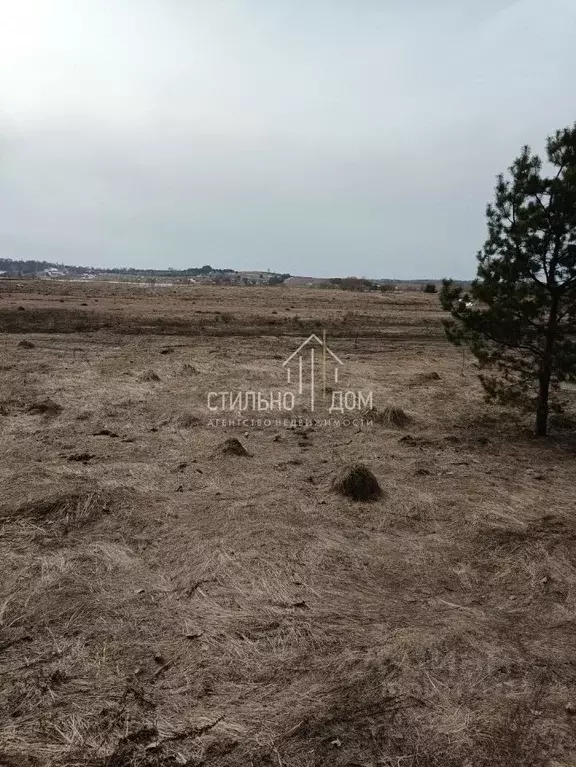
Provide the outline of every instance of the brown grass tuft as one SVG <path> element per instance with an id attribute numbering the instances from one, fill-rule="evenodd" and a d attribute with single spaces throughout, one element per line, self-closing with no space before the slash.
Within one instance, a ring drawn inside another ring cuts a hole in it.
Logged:
<path id="1" fill-rule="evenodd" d="M 233 455 L 240 456 L 249 456 L 250 454 L 241 442 L 236 438 L 230 438 L 223 442 L 220 446 L 219 451 L 223 454 Z"/>
<path id="2" fill-rule="evenodd" d="M 405 412 L 402 408 L 389 406 L 385 408 L 378 418 L 379 422 L 385 425 L 401 428 L 405 427 L 412 419 Z"/>
<path id="3" fill-rule="evenodd" d="M 198 370 L 191 364 L 186 362 L 181 366 L 180 371 L 180 375 L 185 376 L 192 376 L 198 374 Z"/>
<path id="4" fill-rule="evenodd" d="M 175 424 L 178 428 L 187 429 L 195 427 L 201 425 L 201 419 L 197 416 L 191 413 L 184 413 L 175 418 Z"/>
<path id="5" fill-rule="evenodd" d="M 387 426 L 402 428 L 409 424 L 413 420 L 402 408 L 394 407 L 387 407 L 382 411 L 378 411 L 377 408 L 373 408 L 362 413 L 363 417 L 374 421 L 375 423 Z"/>
<path id="6" fill-rule="evenodd" d="M 31 349 L 35 348 L 35 344 L 27 339 L 23 339 L 18 343 L 18 347 L 24 349 Z"/>
<path id="7" fill-rule="evenodd" d="M 332 489 L 337 492 L 356 501 L 374 501 L 378 499 L 382 496 L 382 491 L 377 479 L 371 471 L 363 464 L 358 463 L 343 468 L 338 476 L 334 478 L 332 485 Z"/>
<path id="8" fill-rule="evenodd" d="M 144 372 L 139 376 L 138 380 L 141 382 L 157 382 L 161 380 L 159 375 L 153 370 L 149 370 Z"/>
<path id="9" fill-rule="evenodd" d="M 19 522 L 28 521 L 49 532 L 60 534 L 65 534 L 73 529 L 82 527 L 108 512 L 118 493 L 98 491 L 74 491 L 65 493 L 54 493 L 46 497 L 30 500 L 12 509 L 7 503 L 0 507 L 0 519 Z"/>
<path id="10" fill-rule="evenodd" d="M 430 371 L 432 372 L 419 373 L 413 376 L 412 380 L 410 382 L 410 386 L 422 386 L 428 384 L 432 382 L 441 380 L 441 376 L 435 371 Z"/>
<path id="11" fill-rule="evenodd" d="M 27 408 L 27 413 L 51 416 L 55 416 L 62 412 L 63 409 L 61 405 L 48 398 L 47 399 L 30 404 Z"/>

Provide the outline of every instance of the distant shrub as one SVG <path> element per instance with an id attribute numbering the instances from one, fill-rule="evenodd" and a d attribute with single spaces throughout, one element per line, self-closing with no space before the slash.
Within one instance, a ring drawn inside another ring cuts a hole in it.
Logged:
<path id="1" fill-rule="evenodd" d="M 437 288 L 435 284 L 433 283 L 428 283 L 423 287 L 423 292 L 428 293 L 435 293 L 437 292 Z"/>
<path id="2" fill-rule="evenodd" d="M 348 277 L 343 279 L 338 283 L 341 289 L 351 291 L 364 291 L 377 289 L 376 285 L 369 280 L 355 277 Z"/>
<path id="3" fill-rule="evenodd" d="M 274 275 L 269 278 L 268 283 L 270 285 L 280 285 L 284 283 L 291 275 L 287 273 L 283 273 L 285 274 Z"/>

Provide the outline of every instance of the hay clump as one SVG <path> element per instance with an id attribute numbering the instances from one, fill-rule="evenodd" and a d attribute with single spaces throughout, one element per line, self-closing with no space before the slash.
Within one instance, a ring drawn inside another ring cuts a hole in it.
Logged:
<path id="1" fill-rule="evenodd" d="M 382 497 L 383 493 L 376 477 L 364 464 L 358 463 L 344 467 L 341 471 L 332 481 L 332 490 L 340 494 L 353 500 L 366 502 L 375 501 Z"/>
<path id="2" fill-rule="evenodd" d="M 31 349 L 35 348 L 35 344 L 27 339 L 23 339 L 18 343 L 18 347 L 24 349 Z"/>
<path id="3" fill-rule="evenodd" d="M 76 490 L 62 493 L 54 493 L 47 496 L 34 499 L 21 504 L 13 509 L 7 504 L 0 506 L 0 519 L 7 521 L 22 522 L 26 520 L 32 521 L 38 529 L 58 535 L 64 535 L 74 529 L 80 528 L 95 521 L 102 515 L 109 512 L 113 504 L 121 494 L 112 492 Z"/>
<path id="4" fill-rule="evenodd" d="M 197 368 L 187 362 L 181 366 L 180 371 L 180 375 L 185 376 L 193 376 L 198 374 Z"/>
<path id="5" fill-rule="evenodd" d="M 175 424 L 178 428 L 187 429 L 195 427 L 201 425 L 201 419 L 197 416 L 191 413 L 183 413 L 175 419 Z"/>
<path id="6" fill-rule="evenodd" d="M 412 421 L 410 417 L 402 408 L 389 406 L 385 408 L 380 415 L 379 422 L 391 426 L 402 428 Z"/>
<path id="7" fill-rule="evenodd" d="M 219 451 L 223 454 L 228 455 L 245 456 L 249 456 L 250 454 L 241 442 L 236 438 L 230 438 L 224 441 L 220 446 Z"/>
<path id="8" fill-rule="evenodd" d="M 377 424 L 399 428 L 403 428 L 413 420 L 402 408 L 389 406 L 382 411 L 378 411 L 375 407 L 362 412 L 362 416 L 366 419 L 371 419 Z"/>
<path id="9" fill-rule="evenodd" d="M 432 382 L 441 380 L 441 376 L 435 371 L 430 371 L 416 374 L 412 379 L 409 386 L 419 386 L 428 384 Z"/>
<path id="10" fill-rule="evenodd" d="M 55 416 L 62 412 L 63 409 L 61 405 L 48 398 L 47 399 L 32 403 L 27 408 L 27 413 L 38 415 Z"/>
<path id="11" fill-rule="evenodd" d="M 144 372 L 140 375 L 138 380 L 142 382 L 157 382 L 161 380 L 159 376 L 154 370 L 149 370 Z"/>

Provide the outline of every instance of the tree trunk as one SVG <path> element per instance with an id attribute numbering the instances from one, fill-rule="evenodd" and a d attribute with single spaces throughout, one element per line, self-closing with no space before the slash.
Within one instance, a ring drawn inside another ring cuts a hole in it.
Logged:
<path id="1" fill-rule="evenodd" d="M 553 366 L 554 351 L 557 331 L 559 301 L 559 297 L 555 292 L 552 297 L 546 332 L 545 344 L 542 357 L 542 361 L 539 374 L 539 387 L 536 414 L 536 436 L 547 436 L 549 404 L 549 392 Z"/>
<path id="2" fill-rule="evenodd" d="M 548 412 L 548 403 L 550 379 L 550 374 L 541 373 L 539 380 L 539 391 L 537 403 L 536 420 L 536 436 L 547 436 Z"/>

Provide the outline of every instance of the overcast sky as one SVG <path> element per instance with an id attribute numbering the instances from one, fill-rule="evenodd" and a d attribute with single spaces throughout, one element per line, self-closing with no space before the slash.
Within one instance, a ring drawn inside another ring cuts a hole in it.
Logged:
<path id="1" fill-rule="evenodd" d="M 129 0 L 0 0 L 0 256 L 92 265 L 184 268 L 203 264 L 240 269 L 268 269 L 296 274 L 408 278 L 474 275 L 476 253 L 485 238 L 484 208 L 492 193 L 496 174 L 507 168 L 525 142 L 541 152 L 546 135 L 576 120 L 576 0 Z"/>

